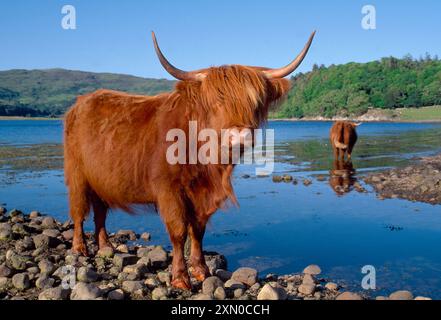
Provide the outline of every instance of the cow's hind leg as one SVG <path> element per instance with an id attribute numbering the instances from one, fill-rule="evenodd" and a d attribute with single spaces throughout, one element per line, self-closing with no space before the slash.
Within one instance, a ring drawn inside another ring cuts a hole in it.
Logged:
<path id="1" fill-rule="evenodd" d="M 159 210 L 162 218 L 166 226 L 171 241 L 173 246 L 172 277 L 172 286 L 182 289 L 191 289 L 190 281 L 184 258 L 184 248 L 187 234 L 186 208 L 181 198 L 174 192 L 168 191 L 160 194 L 158 198 Z"/>
<path id="2" fill-rule="evenodd" d="M 189 224 L 189 234 L 191 241 L 190 267 L 190 271 L 193 277 L 199 281 L 204 281 L 207 276 L 209 276 L 209 271 L 204 258 L 202 247 L 202 243 L 205 230 L 208 219 L 207 217 L 199 218 L 195 217 Z"/>
<path id="3" fill-rule="evenodd" d="M 89 193 L 89 189 L 86 181 L 81 177 L 77 176 L 75 180 L 69 183 L 69 199 L 70 215 L 74 223 L 74 233 L 72 247 L 72 252 L 82 254 L 86 256 L 88 255 L 87 247 L 84 238 L 83 223 L 88 214 L 90 210 Z"/>
<path id="4" fill-rule="evenodd" d="M 108 208 L 107 204 L 103 201 L 94 193 L 92 194 L 91 200 L 94 213 L 95 231 L 95 238 L 99 248 L 100 249 L 107 247 L 113 248 L 108 239 L 107 232 L 105 226 L 106 217 L 107 217 Z"/>

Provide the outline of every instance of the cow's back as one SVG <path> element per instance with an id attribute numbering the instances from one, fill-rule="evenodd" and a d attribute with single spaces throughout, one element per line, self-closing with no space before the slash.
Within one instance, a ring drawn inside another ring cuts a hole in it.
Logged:
<path id="1" fill-rule="evenodd" d="M 145 199 L 148 187 L 145 182 L 148 178 L 148 167 L 149 163 L 145 163 L 146 156 L 152 151 L 156 141 L 155 115 L 158 109 L 167 98 L 167 94 L 151 97 L 134 95 L 108 90 L 99 90 L 92 93 L 78 98 L 74 106 L 66 113 L 65 120 L 64 140 L 65 144 L 65 166 L 66 182 L 68 186 L 75 183 L 75 179 L 84 178 L 94 191 L 111 206 L 124 208 L 127 203 L 148 202 L 152 199 Z"/>

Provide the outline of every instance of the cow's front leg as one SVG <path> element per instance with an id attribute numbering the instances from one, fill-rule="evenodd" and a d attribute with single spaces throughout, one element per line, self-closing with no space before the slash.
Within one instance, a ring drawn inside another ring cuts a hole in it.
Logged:
<path id="1" fill-rule="evenodd" d="M 180 199 L 175 195 L 175 191 L 170 193 L 163 194 L 159 202 L 160 213 L 165 223 L 173 246 L 172 275 L 172 286 L 186 290 L 191 288 L 190 280 L 189 277 L 185 262 L 184 251 L 185 242 L 187 235 L 187 224 L 185 214 L 185 207 Z"/>
<path id="2" fill-rule="evenodd" d="M 208 219 L 204 217 L 205 218 L 200 219 L 196 219 L 189 224 L 189 234 L 191 242 L 190 264 L 190 268 L 189 270 L 193 277 L 199 281 L 204 281 L 209 275 L 209 270 L 206 264 L 203 252 L 202 245 L 203 238 L 205 231 L 206 224 Z"/>

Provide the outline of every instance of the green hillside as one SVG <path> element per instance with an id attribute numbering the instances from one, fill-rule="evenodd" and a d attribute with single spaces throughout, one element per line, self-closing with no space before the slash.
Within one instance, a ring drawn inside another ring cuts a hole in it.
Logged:
<path id="1" fill-rule="evenodd" d="M 363 114 L 370 108 L 390 109 L 441 105 L 441 62 L 437 57 L 433 58 L 427 55 L 424 59 L 414 60 L 410 56 L 400 59 L 391 57 L 368 63 L 350 63 L 343 65 L 332 65 L 328 67 L 314 65 L 313 71 L 303 74 L 298 74 L 292 78 L 293 85 L 287 99 L 275 116 L 286 118 L 296 118 L 320 116 L 326 117 L 341 116 L 357 116 Z"/>
<path id="2" fill-rule="evenodd" d="M 77 96 L 83 94 L 102 88 L 118 90 L 134 93 L 143 94 L 155 94 L 161 92 L 170 90 L 173 86 L 175 82 L 167 80 L 147 79 L 126 75 L 106 73 L 97 73 L 77 71 L 73 71 L 61 69 L 49 69 L 47 70 L 20 70 L 0 71 L 0 116 L 54 116 L 62 114 L 69 106 L 73 104 Z"/>

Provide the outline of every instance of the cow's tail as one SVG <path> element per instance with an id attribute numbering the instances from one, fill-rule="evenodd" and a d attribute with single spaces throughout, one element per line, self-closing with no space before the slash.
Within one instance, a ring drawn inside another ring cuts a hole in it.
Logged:
<path id="1" fill-rule="evenodd" d="M 341 149 L 347 149 L 348 147 L 347 145 L 342 143 L 337 140 L 339 139 L 334 139 L 334 144 L 336 148 Z"/>

